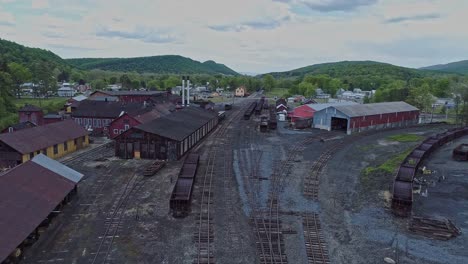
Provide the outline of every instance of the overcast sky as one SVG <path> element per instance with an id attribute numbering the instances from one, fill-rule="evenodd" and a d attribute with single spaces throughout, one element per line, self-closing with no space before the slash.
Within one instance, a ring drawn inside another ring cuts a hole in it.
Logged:
<path id="1" fill-rule="evenodd" d="M 129 57 L 176 54 L 201 61 L 212 60 L 225 64 L 237 71 L 261 73 L 272 71 L 282 71 L 323 62 L 347 60 L 376 60 L 409 67 L 417 67 L 459 60 L 468 59 L 467 0 L 238 0 L 234 1 L 216 0 L 0 0 L 0 38 L 11 40 L 27 46 L 38 47 L 50 50 L 64 58 L 87 57 Z"/>

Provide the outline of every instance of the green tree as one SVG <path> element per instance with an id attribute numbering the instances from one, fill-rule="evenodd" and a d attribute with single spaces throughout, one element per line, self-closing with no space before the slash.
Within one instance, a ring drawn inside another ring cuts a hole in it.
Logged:
<path id="1" fill-rule="evenodd" d="M 413 88 L 410 90 L 410 94 L 408 99 L 407 101 L 424 112 L 430 112 L 435 101 L 435 97 L 429 92 L 430 88 L 428 84 L 426 83 L 419 87 Z"/>
<path id="2" fill-rule="evenodd" d="M 181 79 L 179 77 L 172 75 L 164 81 L 164 88 L 172 88 L 176 86 L 181 85 Z"/>
<path id="3" fill-rule="evenodd" d="M 123 74 L 120 78 L 120 82 L 122 86 L 122 89 L 130 89 L 131 85 L 132 85 L 132 81 L 131 80 L 127 74 Z"/>
<path id="4" fill-rule="evenodd" d="M 109 84 L 116 84 L 117 82 L 117 77 L 113 76 L 109 78 Z"/>
<path id="5" fill-rule="evenodd" d="M 159 81 L 157 80 L 151 80 L 147 82 L 147 88 L 149 88 L 149 90 L 158 90 L 159 85 Z"/>
<path id="6" fill-rule="evenodd" d="M 45 94 L 46 96 L 48 91 L 56 91 L 57 89 L 57 83 L 53 72 L 54 70 L 53 65 L 50 64 L 44 61 L 42 61 L 33 64 L 32 68 L 33 82 L 39 84 L 39 91 L 36 91 L 36 95 L 37 95 L 41 94 L 45 96 Z"/>
<path id="7" fill-rule="evenodd" d="M 274 77 L 270 74 L 266 74 L 263 78 L 263 85 L 266 91 L 270 91 L 274 88 L 276 87 L 276 81 Z"/>
<path id="8" fill-rule="evenodd" d="M 91 82 L 91 87 L 96 90 L 104 90 L 107 86 L 107 82 L 105 80 L 101 79 L 97 80 L 95 80 Z"/>
<path id="9" fill-rule="evenodd" d="M 8 68 L 12 81 L 14 84 L 15 90 L 14 94 L 16 94 L 17 98 L 21 98 L 21 84 L 30 80 L 31 80 L 32 76 L 30 72 L 27 68 L 22 65 L 18 63 L 13 62 L 8 64 Z"/>

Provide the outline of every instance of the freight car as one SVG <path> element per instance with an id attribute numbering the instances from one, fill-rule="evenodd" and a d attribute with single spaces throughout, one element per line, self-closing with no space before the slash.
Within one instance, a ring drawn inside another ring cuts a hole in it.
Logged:
<path id="1" fill-rule="evenodd" d="M 258 102 L 255 109 L 255 115 L 260 115 L 262 111 L 263 107 L 263 106 L 265 99 L 263 96 Z"/>
<path id="2" fill-rule="evenodd" d="M 269 109 L 269 106 L 268 99 L 266 99 L 264 100 L 263 109 Z"/>
<path id="3" fill-rule="evenodd" d="M 260 132 L 267 132 L 268 130 L 268 117 L 266 116 L 261 116 L 260 127 Z"/>
<path id="4" fill-rule="evenodd" d="M 190 211 L 191 199 L 193 187 L 199 163 L 199 154 L 190 153 L 186 158 L 179 173 L 178 178 L 175 185 L 171 195 L 170 202 L 170 209 L 174 217 L 182 217 L 187 215 Z"/>
<path id="5" fill-rule="evenodd" d="M 245 111 L 244 114 L 244 118 L 245 120 L 249 120 L 255 109 L 257 105 L 257 102 L 252 102 L 249 106 Z"/>
<path id="6" fill-rule="evenodd" d="M 275 107 L 273 106 L 271 106 L 269 112 L 270 115 L 268 121 L 268 128 L 271 129 L 276 129 L 277 127 L 277 121 Z"/>
<path id="7" fill-rule="evenodd" d="M 411 214 L 413 199 L 413 194 L 412 192 L 414 180 L 418 170 L 424 159 L 428 157 L 431 153 L 439 147 L 448 142 L 463 136 L 468 135 L 468 127 L 463 128 L 453 129 L 429 138 L 424 141 L 409 154 L 402 163 L 395 178 L 393 187 L 392 206 L 393 213 L 400 216 L 407 216 Z"/>
<path id="8" fill-rule="evenodd" d="M 460 144 L 460 145 L 456 147 L 453 151 L 452 156 L 454 160 L 461 161 L 468 161 L 468 144 Z"/>

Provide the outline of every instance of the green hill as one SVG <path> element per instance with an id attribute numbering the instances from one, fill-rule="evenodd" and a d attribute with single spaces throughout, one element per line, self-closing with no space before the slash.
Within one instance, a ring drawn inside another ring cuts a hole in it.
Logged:
<path id="1" fill-rule="evenodd" d="M 51 64 L 56 67 L 61 68 L 68 66 L 68 63 L 61 58 L 57 55 L 50 51 L 42 49 L 36 48 L 32 48 L 21 45 L 4 39 L 0 39 L 0 60 L 4 63 L 16 62 L 29 67 L 33 64 L 39 62 L 46 62 Z"/>
<path id="2" fill-rule="evenodd" d="M 238 73 L 222 64 L 219 64 L 213 61 L 207 61 L 202 63 L 188 58 L 176 55 L 166 55 L 162 56 L 141 57 L 131 58 L 93 58 L 69 59 L 65 60 L 72 65 L 81 69 L 87 70 L 96 69 L 111 71 L 127 72 L 134 71 L 141 73 L 145 72 L 162 74 L 173 73 L 179 74 L 183 73 L 200 74 L 215 74 L 238 75 Z"/>
<path id="3" fill-rule="evenodd" d="M 446 64 L 442 64 L 424 67 L 420 69 L 438 71 L 450 73 L 468 74 L 468 60 L 464 60 L 462 61 L 454 62 Z"/>
<path id="4" fill-rule="evenodd" d="M 281 72 L 277 72 L 269 73 L 276 78 L 301 77 L 307 74 L 317 75 L 322 74 L 330 75 L 330 77 L 343 79 L 350 78 L 390 78 L 402 80 L 407 80 L 413 78 L 435 75 L 440 74 L 437 72 L 413 69 L 397 66 L 390 64 L 372 61 L 344 61 L 340 62 L 336 62 L 319 64 L 304 67 L 289 71 Z"/>

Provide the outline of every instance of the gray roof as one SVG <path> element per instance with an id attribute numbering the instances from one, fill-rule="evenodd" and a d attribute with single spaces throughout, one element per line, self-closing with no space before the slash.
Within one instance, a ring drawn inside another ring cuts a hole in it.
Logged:
<path id="1" fill-rule="evenodd" d="M 402 112 L 415 111 L 419 111 L 419 109 L 407 103 L 401 101 L 399 102 L 390 102 L 380 103 L 364 104 L 350 105 L 342 106 L 344 105 L 335 106 L 331 106 L 344 114 L 350 117 L 364 116 L 377 115 L 391 113 Z"/>
<path id="2" fill-rule="evenodd" d="M 205 110 L 198 107 L 187 107 L 179 111 L 146 123 L 136 126 L 135 128 L 149 133 L 156 134 L 163 137 L 179 141 L 181 141 L 201 127 L 209 121 L 217 117 L 217 113 Z"/>
<path id="3" fill-rule="evenodd" d="M 331 106 L 341 106 L 354 105 L 359 104 L 355 102 L 345 101 L 345 102 L 327 103 L 311 104 L 307 104 L 307 106 L 315 110 L 315 111 L 319 111 L 323 109 L 327 108 Z"/>
<path id="4" fill-rule="evenodd" d="M 48 157 L 42 154 L 39 154 L 32 159 L 32 161 L 39 165 L 48 169 L 59 175 L 60 175 L 68 179 L 73 182 L 77 183 L 81 180 L 84 175 L 64 165 L 59 162 Z"/>

